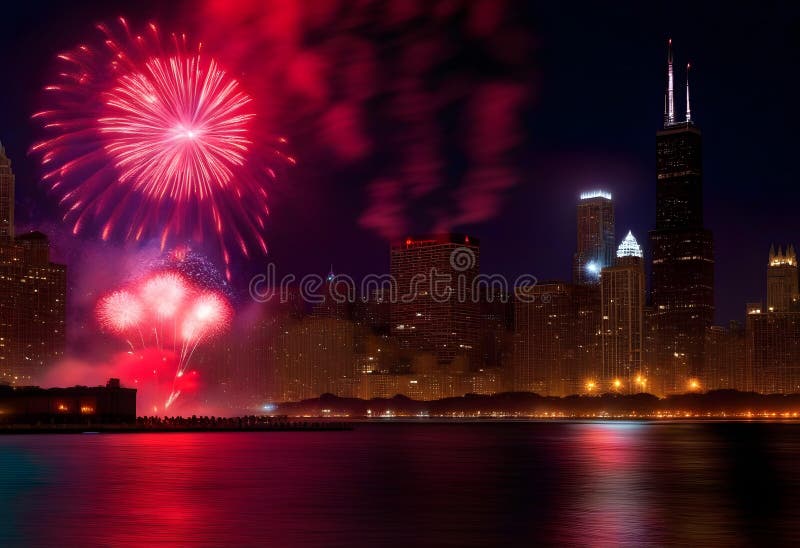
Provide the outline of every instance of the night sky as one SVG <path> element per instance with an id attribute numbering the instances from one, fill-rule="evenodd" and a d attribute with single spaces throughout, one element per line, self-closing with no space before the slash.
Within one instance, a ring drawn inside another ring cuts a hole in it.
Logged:
<path id="1" fill-rule="evenodd" d="M 297 19 L 315 23 L 291 48 L 270 52 L 252 31 L 239 33 L 231 21 L 251 21 L 257 1 L 221 9 L 225 3 L 108 2 L 50 3 L 30 1 L 4 5 L 0 38 L 4 77 L 0 92 L 0 136 L 17 174 L 17 225 L 24 228 L 59 227 L 57 203 L 38 182 L 38 164 L 26 151 L 42 132 L 29 118 L 41 105 L 41 88 L 53 77 L 55 54 L 96 37 L 92 24 L 123 15 L 139 26 L 153 18 L 163 27 L 199 35 L 209 51 L 219 54 L 264 103 L 275 97 L 270 122 L 286 137 L 299 163 L 270 188 L 272 213 L 266 233 L 271 257 L 238 264 L 235 282 L 240 284 L 271 259 L 282 273 L 326 272 L 329 267 L 358 276 L 388 270 L 388 238 L 401 233 L 453 228 L 482 238 L 482 272 L 530 273 L 541 279 L 569 279 L 575 243 L 575 204 L 580 191 L 603 187 L 615 194 L 618 240 L 631 228 L 644 247 L 655 218 L 655 133 L 662 121 L 667 37 L 674 39 L 678 112 L 683 114 L 683 65 L 692 62 L 692 116 L 703 131 L 705 222 L 715 238 L 717 322 L 743 318 L 745 302 L 764 299 L 766 258 L 771 242 L 800 244 L 800 188 L 797 177 L 800 4 L 755 3 L 745 6 L 694 2 L 593 4 L 521 1 L 465 8 L 458 2 L 443 2 L 441 10 L 407 2 L 401 11 L 365 1 L 356 24 L 342 23 L 337 9 L 275 9 L 275 28 Z M 335 53 L 344 35 L 370 55 L 380 69 L 348 72 L 351 56 Z M 424 166 L 436 165 L 435 174 L 410 188 L 400 174 L 410 156 Z M 79 238 L 56 236 L 59 258 L 70 264 L 81 246 L 97 245 L 88 234 Z M 297 78 L 260 80 L 258 75 L 288 67 Z M 340 105 L 353 106 L 361 123 L 361 133 L 348 130 L 349 112 Z M 299 50 L 317 47 L 325 53 L 295 65 Z M 409 76 L 393 75 L 398 59 L 410 60 Z M 488 184 L 480 175 L 488 165 L 502 182 Z M 215 20 L 216 14 L 226 10 L 246 15 Z M 426 91 L 422 95 L 409 92 L 409 81 Z M 350 73 L 360 87 L 340 83 Z M 411 112 L 421 120 L 406 124 Z M 354 22 L 354 2 L 347 16 Z M 489 152 L 478 142 L 485 137 Z"/>

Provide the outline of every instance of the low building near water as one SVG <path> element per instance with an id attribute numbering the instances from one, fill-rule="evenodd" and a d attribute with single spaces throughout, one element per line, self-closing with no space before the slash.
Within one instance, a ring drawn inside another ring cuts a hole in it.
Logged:
<path id="1" fill-rule="evenodd" d="M 0 423 L 12 424 L 57 423 L 61 424 L 92 423 L 119 423 L 134 422 L 136 418 L 136 389 L 122 388 L 118 379 L 109 379 L 106 385 L 93 387 L 77 386 L 66 388 L 14 387 L 0 384 Z"/>

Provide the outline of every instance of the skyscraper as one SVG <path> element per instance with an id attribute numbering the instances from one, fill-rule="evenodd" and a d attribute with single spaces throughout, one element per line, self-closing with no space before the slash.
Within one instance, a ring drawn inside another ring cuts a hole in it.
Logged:
<path id="1" fill-rule="evenodd" d="M 703 376 L 705 331 L 712 325 L 714 313 L 714 269 L 712 233 L 703 226 L 701 132 L 692 120 L 689 103 L 688 68 L 686 86 L 686 115 L 682 121 L 676 120 L 673 87 L 673 60 L 670 40 L 668 59 L 667 84 L 663 129 L 657 132 L 656 143 L 657 186 L 656 191 L 656 227 L 650 233 L 652 256 L 652 278 L 651 283 L 652 317 L 656 348 L 655 355 L 663 391 L 669 393 L 685 391 L 686 379 Z"/>
<path id="2" fill-rule="evenodd" d="M 480 322 L 480 309 L 477 296 L 473 294 L 475 279 L 479 271 L 480 249 L 478 240 L 463 234 L 438 234 L 416 237 L 409 237 L 392 245 L 390 255 L 390 273 L 396 285 L 396 296 L 390 299 L 391 334 L 397 338 L 403 350 L 432 354 L 440 365 L 451 364 L 458 356 L 465 372 L 478 347 L 478 334 Z"/>
<path id="3" fill-rule="evenodd" d="M 793 308 L 798 299 L 798 269 L 797 256 L 792 244 L 787 247 L 785 254 L 780 245 L 776 253 L 774 246 L 770 248 L 767 276 L 767 310 L 771 312 L 786 312 Z"/>
<path id="4" fill-rule="evenodd" d="M 601 273 L 601 283 L 603 370 L 602 381 L 611 382 L 618 379 L 634 390 L 644 390 L 646 386 L 647 373 L 644 369 L 643 358 L 645 289 L 643 257 L 642 249 L 630 231 L 618 248 L 615 264 L 604 268 Z"/>
<path id="5" fill-rule="evenodd" d="M 601 190 L 581 193 L 577 209 L 577 246 L 573 264 L 573 281 L 577 284 L 598 284 L 601 268 L 612 265 L 614 260 L 615 234 L 614 208 L 611 194 Z"/>
<path id="6" fill-rule="evenodd" d="M 15 237 L 14 224 L 14 187 L 15 181 L 10 162 L 0 144 L 0 381 L 15 384 L 29 384 L 49 365 L 63 357 L 65 346 L 66 286 L 66 267 L 50 262 L 50 249 L 47 237 L 38 231 Z"/>
<path id="7" fill-rule="evenodd" d="M 14 196 L 15 180 L 13 172 L 11 168 L 11 161 L 6 155 L 4 148 L 0 142 L 0 244 L 12 242 L 14 235 Z"/>

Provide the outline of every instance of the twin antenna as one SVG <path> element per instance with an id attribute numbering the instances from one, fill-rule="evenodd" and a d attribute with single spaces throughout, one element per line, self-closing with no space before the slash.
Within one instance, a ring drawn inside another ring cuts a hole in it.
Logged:
<path id="1" fill-rule="evenodd" d="M 668 42 L 667 77 L 667 87 L 665 97 L 664 126 L 669 127 L 678 124 L 675 119 L 674 86 L 673 61 L 672 42 L 671 38 Z M 686 65 L 686 110 L 684 123 L 691 123 L 690 93 L 689 90 L 689 78 L 690 64 Z"/>

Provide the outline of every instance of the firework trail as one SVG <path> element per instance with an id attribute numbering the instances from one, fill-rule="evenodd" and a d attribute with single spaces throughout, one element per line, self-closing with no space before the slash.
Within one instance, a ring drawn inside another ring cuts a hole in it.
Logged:
<path id="1" fill-rule="evenodd" d="M 171 35 L 171 45 L 163 44 L 156 26 L 152 23 L 143 35 L 133 34 L 122 17 L 116 33 L 104 25 L 97 25 L 104 39 L 100 47 L 81 46 L 57 56 L 62 66 L 55 84 L 45 86 L 47 109 L 34 114 L 48 136 L 31 147 L 43 166 L 43 179 L 60 198 L 65 220 L 72 225 L 74 234 L 89 228 L 97 229 L 104 241 L 116 235 L 130 242 L 159 237 L 162 249 L 171 239 L 217 240 L 230 278 L 230 247 L 234 247 L 248 257 L 253 243 L 266 254 L 266 244 L 262 236 L 268 210 L 264 183 L 275 176 L 274 167 L 295 161 L 278 150 L 285 139 L 258 134 L 254 101 L 231 74 L 199 45 L 191 47 L 185 35 Z"/>
<path id="2" fill-rule="evenodd" d="M 226 297 L 221 293 L 194 285 L 178 272 L 166 271 L 154 274 L 127 288 L 110 293 L 99 301 L 97 308 L 97 320 L 103 328 L 124 338 L 134 354 L 155 350 L 177 356 L 170 392 L 165 404 L 167 409 L 181 393 L 188 380 L 186 376 L 193 354 L 200 345 L 227 327 L 232 316 L 232 310 Z"/>

